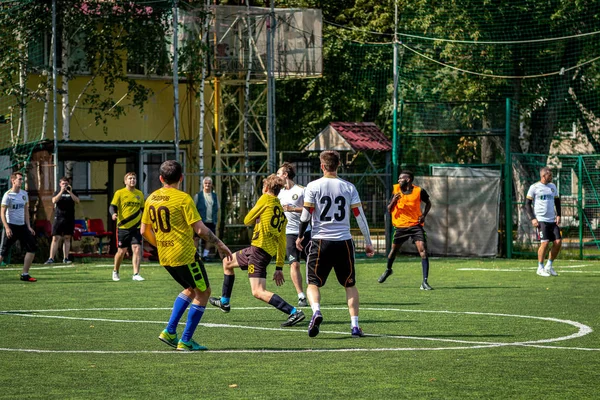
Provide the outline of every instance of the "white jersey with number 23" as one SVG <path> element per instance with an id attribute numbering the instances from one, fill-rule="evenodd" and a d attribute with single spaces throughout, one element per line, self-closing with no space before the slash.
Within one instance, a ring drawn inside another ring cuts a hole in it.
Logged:
<path id="1" fill-rule="evenodd" d="M 337 177 L 333 178 L 327 177 L 323 177 L 308 184 L 305 190 L 304 207 L 314 208 L 312 215 L 312 239 L 319 239 L 339 241 L 351 239 L 350 224 L 350 220 L 352 209 L 362 206 L 357 190 L 353 184 Z"/>

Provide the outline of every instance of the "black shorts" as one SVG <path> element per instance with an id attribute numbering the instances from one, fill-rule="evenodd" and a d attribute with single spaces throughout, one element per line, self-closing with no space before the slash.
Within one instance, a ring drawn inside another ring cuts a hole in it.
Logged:
<path id="1" fill-rule="evenodd" d="M 543 242 L 559 240 L 561 239 L 561 235 L 559 226 L 555 223 L 545 222 L 539 221 L 539 226 L 537 231 L 540 241 Z"/>
<path id="2" fill-rule="evenodd" d="M 52 236 L 62 236 L 66 235 L 71 236 L 73 235 L 74 231 L 75 224 L 74 219 L 55 218 L 52 227 Z"/>
<path id="3" fill-rule="evenodd" d="M 312 239 L 309 245 L 307 263 L 307 282 L 320 287 L 324 286 L 333 267 L 338 281 L 343 287 L 351 287 L 355 285 L 355 258 L 354 243 L 351 239 L 340 241 L 334 241 L 318 239 Z"/>
<path id="4" fill-rule="evenodd" d="M 3 258 L 7 256 L 10 249 L 15 242 L 19 241 L 22 248 L 26 253 L 35 253 L 36 249 L 36 242 L 34 237 L 29 230 L 26 225 L 18 225 L 8 224 L 12 232 L 12 236 L 10 239 L 6 235 L 6 230 L 2 230 L 2 236 L 0 246 L 0 254 Z"/>
<path id="5" fill-rule="evenodd" d="M 236 252 L 235 255 L 238 264 L 242 270 L 248 270 L 248 277 L 261 278 L 266 278 L 267 266 L 272 261 L 272 256 L 262 249 L 254 246 L 250 246 Z"/>
<path id="6" fill-rule="evenodd" d="M 415 226 L 406 228 L 395 228 L 395 233 L 394 235 L 393 244 L 400 246 L 409 239 L 413 239 L 413 243 L 420 241 L 426 243 L 426 234 L 423 227 L 420 224 Z"/>
<path id="7" fill-rule="evenodd" d="M 287 259 L 290 264 L 294 262 L 300 262 L 302 259 L 307 260 L 307 248 L 311 238 L 311 231 L 307 231 L 304 235 L 302 243 L 303 248 L 302 252 L 296 248 L 296 240 L 299 236 L 296 234 L 286 234 L 286 247 Z"/>
<path id="8" fill-rule="evenodd" d="M 201 291 L 206 291 L 210 286 L 209 280 L 204 265 L 200 260 L 196 260 L 194 263 L 186 265 L 176 266 L 163 266 L 176 281 L 185 289 L 191 288 L 192 289 L 197 288 Z"/>
<path id="9" fill-rule="evenodd" d="M 142 244 L 142 236 L 140 232 L 140 228 L 118 229 L 118 248 L 127 248 L 131 245 L 135 245 Z"/>

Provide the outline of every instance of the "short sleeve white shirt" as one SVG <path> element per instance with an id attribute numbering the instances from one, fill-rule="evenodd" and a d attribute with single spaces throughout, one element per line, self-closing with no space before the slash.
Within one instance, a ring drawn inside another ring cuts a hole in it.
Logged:
<path id="1" fill-rule="evenodd" d="M 19 192 L 14 192 L 10 188 L 3 196 L 2 200 L 1 205 L 6 207 L 6 219 L 9 224 L 18 225 L 25 225 L 25 218 L 26 206 L 28 202 L 28 195 L 26 191 L 21 189 Z"/>
<path id="2" fill-rule="evenodd" d="M 556 214 L 554 200 L 559 197 L 557 187 L 552 183 L 544 184 L 541 182 L 536 182 L 535 184 L 531 185 L 527 193 L 527 198 L 533 200 L 534 209 L 534 213 L 537 220 L 543 222 L 555 222 Z"/>
<path id="3" fill-rule="evenodd" d="M 338 177 L 334 178 L 327 177 L 323 177 L 308 184 L 305 191 L 305 195 L 304 206 L 314 208 L 312 215 L 312 238 L 338 241 L 351 239 L 350 224 L 350 220 L 352 209 L 361 206 L 359 195 L 354 185 Z"/>
<path id="4" fill-rule="evenodd" d="M 304 205 L 304 197 L 305 189 L 303 186 L 295 184 L 290 190 L 284 188 L 280 190 L 278 197 L 282 206 L 289 205 L 298 208 L 302 208 Z M 285 215 L 288 221 L 286 229 L 286 234 L 299 234 L 301 221 L 300 220 L 301 213 L 295 212 L 285 212 Z M 311 227 L 309 224 L 307 231 L 311 231 Z"/>

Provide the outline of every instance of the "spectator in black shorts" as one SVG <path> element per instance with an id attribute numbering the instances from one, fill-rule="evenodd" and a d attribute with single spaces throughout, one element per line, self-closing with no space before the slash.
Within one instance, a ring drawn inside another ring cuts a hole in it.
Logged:
<path id="1" fill-rule="evenodd" d="M 69 255 L 72 235 L 74 231 L 75 207 L 80 201 L 78 197 L 72 190 L 67 177 L 62 177 L 59 182 L 60 189 L 53 193 L 52 202 L 55 206 L 54 221 L 52 228 L 52 239 L 49 258 L 44 264 L 51 264 L 55 263 L 55 259 L 61 240 L 63 241 L 63 263 L 70 264 Z"/>
<path id="2" fill-rule="evenodd" d="M 4 263 L 4 259 L 8 254 L 11 247 L 16 241 L 20 242 L 21 246 L 26 252 L 24 259 L 23 269 L 20 279 L 26 282 L 36 282 L 37 280 L 29 275 L 29 270 L 34 258 L 35 254 L 36 245 L 34 236 L 35 232 L 30 224 L 28 195 L 26 191 L 21 189 L 23 182 L 23 174 L 20 172 L 16 172 L 11 175 L 12 188 L 5 193 L 2 198 L 0 215 L 4 229 L 2 235 L 0 246 L 0 265 Z"/>

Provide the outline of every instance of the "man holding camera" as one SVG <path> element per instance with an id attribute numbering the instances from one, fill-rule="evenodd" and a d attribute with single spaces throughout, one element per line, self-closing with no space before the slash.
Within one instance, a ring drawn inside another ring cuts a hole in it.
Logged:
<path id="1" fill-rule="evenodd" d="M 60 189 L 53 193 L 52 202 L 55 206 L 54 221 L 52 228 L 52 240 L 50 250 L 50 257 L 44 264 L 53 264 L 61 241 L 63 241 L 63 263 L 67 264 L 71 263 L 69 256 L 71 242 L 71 238 L 74 232 L 75 208 L 75 204 L 79 204 L 80 200 L 73 192 L 67 177 L 62 177 L 59 182 Z"/>

